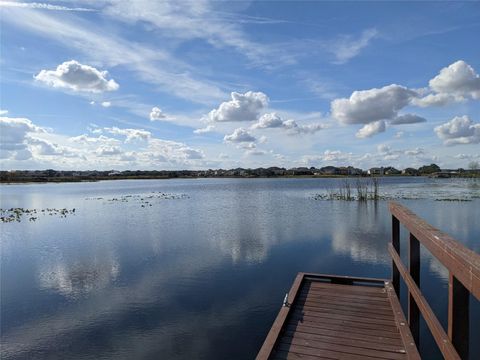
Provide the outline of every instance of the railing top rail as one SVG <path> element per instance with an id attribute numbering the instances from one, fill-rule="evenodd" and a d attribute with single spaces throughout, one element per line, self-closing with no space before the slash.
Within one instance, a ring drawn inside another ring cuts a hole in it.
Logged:
<path id="1" fill-rule="evenodd" d="M 419 217 L 401 204 L 394 202 L 389 202 L 389 211 L 407 228 L 410 233 L 414 236 L 453 274 L 476 298 L 480 300 L 480 255 L 469 249 L 464 246 L 447 234 L 437 229 Z"/>

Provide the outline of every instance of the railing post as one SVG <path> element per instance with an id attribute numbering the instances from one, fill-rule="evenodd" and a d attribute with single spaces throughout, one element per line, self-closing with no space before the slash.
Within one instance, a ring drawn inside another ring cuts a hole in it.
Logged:
<path id="1" fill-rule="evenodd" d="M 400 224 L 398 219 L 392 214 L 392 245 L 400 256 Z M 392 259 L 392 282 L 393 286 L 398 298 L 400 298 L 400 273 L 394 261 Z"/>
<path id="2" fill-rule="evenodd" d="M 462 359 L 468 359 L 469 353 L 469 291 L 465 288 L 461 282 L 457 280 L 450 271 L 449 280 L 448 323 L 448 336 L 453 345 Z"/>
<path id="3" fill-rule="evenodd" d="M 416 237 L 410 233 L 409 244 L 409 272 L 412 278 L 420 289 L 420 243 Z M 408 318 L 409 326 L 414 340 L 418 347 L 419 345 L 420 321 L 420 312 L 418 307 L 413 297 L 409 291 L 408 300 Z"/>

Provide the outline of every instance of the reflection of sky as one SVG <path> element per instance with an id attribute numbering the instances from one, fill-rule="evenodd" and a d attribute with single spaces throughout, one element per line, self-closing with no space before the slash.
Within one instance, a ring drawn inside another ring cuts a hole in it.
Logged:
<path id="1" fill-rule="evenodd" d="M 277 180 L 236 180 L 119 181 L 102 183 L 9 186 L 2 188 L 2 206 L 22 206 L 26 208 L 68 207 L 77 209 L 76 215 L 65 218 L 45 217 L 34 223 L 2 224 L 1 274 L 2 356 L 7 359 L 28 356 L 45 359 L 54 352 L 65 358 L 156 358 L 159 353 L 170 359 L 250 358 L 260 346 L 282 299 L 297 271 L 306 271 L 380 277 L 389 276 L 390 259 L 386 251 L 391 235 L 391 221 L 385 202 L 371 203 L 316 201 L 311 199 L 312 195 L 335 183 L 333 179 Z M 407 205 L 438 227 L 450 233 L 478 251 L 476 219 L 480 218 L 478 200 L 467 203 L 424 201 L 405 201 Z M 147 194 L 153 191 L 188 194 L 190 199 L 156 200 L 151 208 L 141 208 L 139 202 L 111 203 L 84 199 L 91 197 L 112 197 L 130 194 Z M 442 268 L 427 258 L 423 265 L 428 273 L 443 277 Z M 244 339 L 242 344 L 235 343 L 235 337 Z"/>

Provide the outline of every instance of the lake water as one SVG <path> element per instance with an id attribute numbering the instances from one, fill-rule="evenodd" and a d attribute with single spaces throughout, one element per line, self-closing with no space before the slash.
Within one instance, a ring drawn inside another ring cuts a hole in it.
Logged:
<path id="1" fill-rule="evenodd" d="M 392 264 L 386 249 L 391 237 L 391 221 L 386 201 L 369 202 L 313 200 L 316 194 L 327 193 L 344 180 L 332 179 L 178 179 L 160 180 L 109 181 L 93 183 L 7 185 L 0 186 L 2 208 L 37 209 L 36 215 L 23 215 L 20 222 L 1 223 L 1 359 L 253 359 L 260 347 L 298 271 L 389 278 Z M 401 197 L 401 202 L 435 226 L 450 234 L 471 249 L 480 253 L 480 182 L 468 180 L 413 178 L 382 178 L 380 192 Z M 442 323 L 446 325 L 448 272 L 422 248 L 421 284 L 426 296 Z M 472 299 L 471 339 L 480 339 L 480 313 L 478 301 Z M 429 359 L 439 358 L 430 336 L 422 331 L 422 354 Z M 480 358 L 479 341 L 473 341 L 471 358 Z M 65 217 L 51 209 L 64 208 L 70 211 Z M 460 198 L 472 201 L 435 201 Z"/>

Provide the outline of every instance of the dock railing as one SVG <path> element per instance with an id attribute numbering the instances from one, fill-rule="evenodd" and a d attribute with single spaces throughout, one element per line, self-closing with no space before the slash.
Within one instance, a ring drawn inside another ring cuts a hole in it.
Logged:
<path id="1" fill-rule="evenodd" d="M 389 252 L 392 258 L 392 283 L 399 299 L 400 297 L 400 277 L 402 277 L 406 285 L 408 293 L 408 323 L 417 346 L 419 348 L 419 336 L 420 314 L 422 315 L 441 352 L 445 359 L 468 359 L 469 345 L 469 298 L 470 293 L 478 300 L 480 300 L 480 255 L 467 248 L 451 237 L 432 226 L 405 207 L 395 202 L 390 202 L 389 207 L 392 217 L 392 242 L 389 246 Z M 448 302 L 448 328 L 446 333 L 420 290 L 420 243 L 449 271 Z M 403 263 L 400 257 L 400 223 L 409 231 L 408 270 Z"/>

